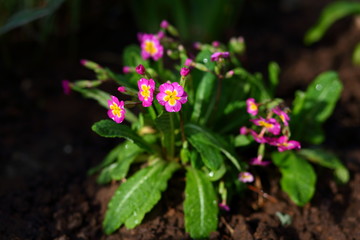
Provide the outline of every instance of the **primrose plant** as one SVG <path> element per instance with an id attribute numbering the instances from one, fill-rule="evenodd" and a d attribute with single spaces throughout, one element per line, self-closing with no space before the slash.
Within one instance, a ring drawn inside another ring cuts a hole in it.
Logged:
<path id="1" fill-rule="evenodd" d="M 93 62 L 86 60 L 80 62 L 96 74 L 96 80 L 63 81 L 63 86 L 68 94 L 71 89 L 96 100 L 107 109 L 108 118 L 95 123 L 92 128 L 99 136 L 124 139 L 105 158 L 102 163 L 90 170 L 90 174 L 98 173 L 97 181 L 102 184 L 117 181 L 122 181 L 109 203 L 103 224 L 104 232 L 109 235 L 123 225 L 132 229 L 141 223 L 145 215 L 156 205 L 174 173 L 185 174 L 185 199 L 183 205 L 185 220 L 185 229 L 192 238 L 204 238 L 217 229 L 219 211 L 231 211 L 231 198 L 240 204 L 239 198 L 233 198 L 248 190 L 262 193 L 261 185 L 254 182 L 264 181 L 263 177 L 256 174 L 256 168 L 278 168 L 282 174 L 281 187 L 295 203 L 301 206 L 310 201 L 315 191 L 316 176 L 311 161 L 334 170 L 335 176 L 341 183 L 348 180 L 348 171 L 334 155 L 315 146 L 324 140 L 321 124 L 331 115 L 341 91 L 342 86 L 335 72 L 322 73 L 305 91 L 297 91 L 291 112 L 282 99 L 273 97 L 278 82 L 279 68 L 275 63 L 269 63 L 268 82 L 258 73 L 252 74 L 244 68 L 241 60 L 245 50 L 244 38 L 232 38 L 227 46 L 215 40 L 212 44 L 196 43 L 188 49 L 180 43 L 176 28 L 164 20 L 157 35 L 140 33 L 138 37 L 140 44 L 126 47 L 123 57 L 123 74 L 116 73 Z M 114 85 L 111 95 L 99 88 L 107 81 Z M 138 170 L 133 174 L 129 174 L 131 166 Z M 254 157 L 248 159 L 238 154 Z M 267 195 L 270 200 L 275 198 Z"/>

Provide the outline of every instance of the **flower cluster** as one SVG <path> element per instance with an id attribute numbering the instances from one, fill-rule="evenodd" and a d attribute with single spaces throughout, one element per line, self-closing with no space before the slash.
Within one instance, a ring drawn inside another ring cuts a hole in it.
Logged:
<path id="1" fill-rule="evenodd" d="M 181 83 L 167 81 L 159 86 L 157 90 L 156 83 L 151 77 L 142 64 L 140 64 L 134 68 L 130 66 L 123 66 L 123 74 L 135 73 L 136 72 L 143 77 L 137 82 L 138 90 L 137 95 L 132 94 L 125 89 L 125 87 L 119 87 L 118 91 L 138 98 L 144 108 L 152 106 L 155 93 L 157 101 L 160 105 L 164 106 L 166 111 L 171 112 L 177 112 L 181 110 L 183 104 L 187 103 L 187 94 L 184 89 L 185 79 L 190 73 L 190 67 L 184 67 L 180 69 Z M 158 34 L 139 33 L 138 38 L 140 42 L 141 56 L 144 60 L 150 59 L 150 58 L 156 61 L 163 57 L 164 51 L 164 46 L 160 43 L 165 36 L 165 32 L 171 25 L 165 20 L 160 24 L 161 30 Z M 116 122 L 120 123 L 124 120 L 125 112 L 126 102 L 120 101 L 114 96 L 111 96 L 111 100 L 108 101 L 108 116 Z M 189 59 L 185 64 L 185 66 L 190 66 L 192 60 Z"/>
<path id="2" fill-rule="evenodd" d="M 262 116 L 258 116 L 259 108 L 262 104 L 256 102 L 254 98 L 250 98 L 246 100 L 247 110 L 248 113 L 256 118 L 250 120 L 254 125 L 260 127 L 258 132 L 252 129 L 245 127 L 240 127 L 240 134 L 245 135 L 251 135 L 255 141 L 261 144 L 266 144 L 277 147 L 278 151 L 281 152 L 288 150 L 295 149 L 300 149 L 301 147 L 300 142 L 293 140 L 289 140 L 290 131 L 288 126 L 290 118 L 285 110 L 281 109 L 279 106 L 269 109 L 267 116 L 265 118 Z M 256 158 L 253 158 L 250 162 L 250 164 L 255 165 L 268 165 L 270 162 L 263 161 L 263 154 L 259 154 Z"/>

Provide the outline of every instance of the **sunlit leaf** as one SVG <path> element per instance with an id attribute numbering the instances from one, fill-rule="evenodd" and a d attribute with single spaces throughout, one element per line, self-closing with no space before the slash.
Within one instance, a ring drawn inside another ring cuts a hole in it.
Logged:
<path id="1" fill-rule="evenodd" d="M 313 196 L 315 191 L 316 177 L 315 171 L 311 165 L 304 159 L 297 155 L 291 151 L 281 152 L 276 152 L 272 154 L 272 159 L 274 164 L 279 168 L 282 175 L 280 183 L 283 191 L 287 193 L 293 202 L 300 206 L 302 206 L 309 202 Z"/>
<path id="2" fill-rule="evenodd" d="M 147 167 L 137 172 L 125 182 L 121 184 L 110 201 L 108 207 L 103 224 L 103 227 L 106 234 L 110 234 L 124 224 L 128 228 L 133 228 L 140 224 L 146 213 L 150 211 L 153 207 L 161 198 L 161 193 L 166 189 L 168 180 L 176 169 L 180 166 L 176 163 L 165 163 L 164 161 L 160 161 L 152 166 Z"/>
<path id="3" fill-rule="evenodd" d="M 218 221 L 217 217 L 218 211 L 217 201 L 215 191 L 211 183 L 201 171 L 190 167 L 188 167 L 186 177 L 185 200 L 184 204 L 185 226 L 185 230 L 189 233 L 192 238 L 204 238 L 209 237 L 210 233 L 216 230 Z"/>
<path id="4" fill-rule="evenodd" d="M 92 130 L 96 132 L 98 134 L 103 137 L 115 138 L 116 137 L 120 138 L 124 138 L 136 144 L 140 147 L 149 152 L 153 152 L 153 150 L 151 146 L 146 142 L 136 133 L 129 127 L 125 125 L 121 124 L 119 124 L 111 120 L 102 120 L 92 125 Z"/>

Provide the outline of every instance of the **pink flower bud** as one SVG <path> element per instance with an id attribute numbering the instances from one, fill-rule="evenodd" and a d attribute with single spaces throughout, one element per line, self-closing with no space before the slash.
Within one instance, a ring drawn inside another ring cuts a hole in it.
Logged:
<path id="1" fill-rule="evenodd" d="M 117 91 L 118 89 L 118 91 L 123 93 L 127 91 L 126 90 L 124 86 L 119 86 L 121 87 L 118 87 Z"/>
<path id="2" fill-rule="evenodd" d="M 160 27 L 165 29 L 169 27 L 169 23 L 165 20 L 164 20 L 160 23 Z"/>
<path id="3" fill-rule="evenodd" d="M 141 64 L 139 64 L 136 68 L 136 72 L 141 75 L 144 75 L 146 70 L 145 71 L 145 67 Z"/>
<path id="4" fill-rule="evenodd" d="M 181 68 L 180 73 L 181 76 L 185 77 L 190 73 L 190 69 L 185 67 L 183 68 Z"/>
<path id="5" fill-rule="evenodd" d="M 67 80 L 62 80 L 62 86 L 64 94 L 69 95 L 71 91 L 70 84 L 71 83 Z"/>
<path id="6" fill-rule="evenodd" d="M 131 71 L 131 67 L 127 66 L 124 66 L 123 69 L 123 73 L 126 74 L 130 73 Z"/>
<path id="7" fill-rule="evenodd" d="M 80 62 L 81 65 L 85 66 L 87 62 L 87 60 L 83 59 L 81 59 Z"/>
<path id="8" fill-rule="evenodd" d="M 212 46 L 217 48 L 218 47 L 220 46 L 220 42 L 218 41 L 213 41 L 212 44 Z"/>
<path id="9" fill-rule="evenodd" d="M 193 60 L 189 58 L 187 59 L 186 60 L 184 65 L 187 66 L 191 66 L 191 65 L 193 61 Z"/>
<path id="10" fill-rule="evenodd" d="M 220 209 L 221 209 L 228 212 L 230 211 L 230 207 L 227 205 L 223 203 L 219 203 L 218 205 Z"/>

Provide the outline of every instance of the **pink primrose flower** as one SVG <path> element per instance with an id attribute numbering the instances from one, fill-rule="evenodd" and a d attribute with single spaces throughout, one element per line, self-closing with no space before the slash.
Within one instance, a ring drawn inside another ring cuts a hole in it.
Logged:
<path id="1" fill-rule="evenodd" d="M 148 107 L 152 105 L 153 99 L 153 93 L 155 89 L 155 83 L 153 79 L 150 79 L 148 80 L 144 78 L 141 78 L 138 82 L 138 90 L 139 88 L 138 96 L 140 101 L 142 101 L 142 105 L 145 107 Z"/>
<path id="2" fill-rule="evenodd" d="M 122 93 L 126 92 L 126 88 L 124 86 L 120 86 L 120 88 L 119 86 L 117 90 Z"/>
<path id="3" fill-rule="evenodd" d="M 256 103 L 254 98 L 250 98 L 246 100 L 247 110 L 248 113 L 254 116 L 256 116 L 258 113 L 258 108 L 259 104 Z"/>
<path id="4" fill-rule="evenodd" d="M 113 96 L 112 95 L 110 100 L 108 100 L 108 105 L 109 109 L 107 113 L 108 113 L 109 118 L 110 118 L 116 122 L 116 123 L 120 123 L 124 120 L 126 111 L 125 110 L 123 101 L 119 101 L 117 97 Z"/>
<path id="5" fill-rule="evenodd" d="M 228 212 L 230 211 L 230 207 L 224 203 L 219 203 L 218 205 L 220 209 L 221 209 Z"/>
<path id="6" fill-rule="evenodd" d="M 281 125 L 273 118 L 265 119 L 261 117 L 258 119 L 253 119 L 249 121 L 252 121 L 255 125 L 263 127 L 269 132 L 275 135 L 281 134 L 280 133 L 281 129 Z"/>
<path id="7" fill-rule="evenodd" d="M 190 73 L 190 69 L 185 67 L 183 68 L 181 68 L 180 73 L 181 76 L 185 77 Z"/>
<path id="8" fill-rule="evenodd" d="M 187 94 L 184 90 L 182 86 L 181 86 L 176 82 L 172 83 L 168 82 L 161 85 L 160 85 L 159 89 L 160 93 L 158 93 L 156 97 L 158 101 L 161 105 L 165 106 L 166 111 L 171 112 L 177 112 L 181 110 L 182 104 L 186 103 L 187 101 Z"/>
<path id="9" fill-rule="evenodd" d="M 144 66 L 141 64 L 140 64 L 135 68 L 137 69 L 135 69 L 138 74 L 143 75 L 144 75 L 146 71 Z"/>
<path id="10" fill-rule="evenodd" d="M 274 113 L 279 116 L 282 121 L 286 127 L 287 125 L 288 127 L 288 121 L 290 121 L 290 118 L 286 112 L 282 110 L 278 107 L 274 107 L 276 108 L 272 109 L 273 113 Z"/>
<path id="11" fill-rule="evenodd" d="M 69 95 L 71 93 L 70 82 L 67 80 L 62 80 L 62 85 L 63 91 L 65 95 Z"/>
<path id="12" fill-rule="evenodd" d="M 140 40 L 141 44 L 141 55 L 143 59 L 147 59 L 151 57 L 152 58 L 156 61 L 162 57 L 163 55 L 164 50 L 162 45 L 161 45 L 159 40 L 156 35 L 150 34 L 139 34 L 138 36 Z"/>
<path id="13" fill-rule="evenodd" d="M 127 74 L 131 72 L 131 67 L 127 66 L 124 66 L 123 69 L 122 68 L 124 74 Z"/>
<path id="14" fill-rule="evenodd" d="M 162 20 L 161 24 L 160 22 L 160 27 L 165 29 L 169 27 L 169 25 L 168 21 L 164 20 Z"/>
<path id="15" fill-rule="evenodd" d="M 228 58 L 230 56 L 229 52 L 215 52 L 215 53 L 211 55 L 211 61 L 219 61 L 221 57 L 222 58 Z"/>
<path id="16" fill-rule="evenodd" d="M 262 166 L 266 166 L 270 164 L 272 162 L 268 161 L 263 161 L 263 157 L 260 155 L 256 157 L 251 159 L 250 160 L 249 164 L 251 165 Z"/>
<path id="17" fill-rule="evenodd" d="M 281 152 L 288 150 L 295 149 L 301 149 L 301 145 L 300 142 L 293 140 L 291 140 L 289 141 L 287 136 L 281 136 L 280 138 L 279 136 L 277 143 L 278 151 Z"/>
<path id="18" fill-rule="evenodd" d="M 254 176 L 249 172 L 240 172 L 238 178 L 241 182 L 245 183 L 249 182 L 253 182 L 254 180 Z"/>
<path id="19" fill-rule="evenodd" d="M 258 134 L 258 133 L 251 129 L 248 130 L 249 132 L 252 136 L 256 142 L 261 143 L 266 143 L 266 140 L 263 135 Z"/>

